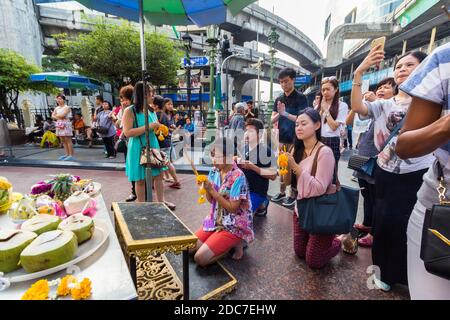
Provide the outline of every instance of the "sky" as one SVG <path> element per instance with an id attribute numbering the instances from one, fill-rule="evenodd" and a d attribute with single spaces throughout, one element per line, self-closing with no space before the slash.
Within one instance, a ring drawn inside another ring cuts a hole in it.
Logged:
<path id="1" fill-rule="evenodd" d="M 256 2 L 262 7 L 272 12 L 281 17 L 299 29 L 315 43 L 323 53 L 324 43 L 324 27 L 327 16 L 326 5 L 327 7 L 328 0 L 316 0 L 312 1 L 308 0 L 260 0 Z M 261 90 L 264 91 L 261 95 L 262 101 L 267 101 L 269 98 L 269 92 L 270 86 L 269 82 L 263 81 L 261 85 Z M 287 61 L 295 63 L 297 61 L 282 53 L 278 53 L 277 56 Z M 274 84 L 274 91 L 280 91 L 281 87 L 277 84 Z M 261 51 L 268 51 L 267 46 L 261 45 L 260 48 Z"/>
<path id="2" fill-rule="evenodd" d="M 304 33 L 312 40 L 313 40 L 321 50 L 323 45 L 324 26 L 327 14 L 326 7 L 328 0 L 313 0 L 315 1 L 307 0 L 260 0 L 256 2 L 262 7 L 276 14 L 295 26 Z"/>

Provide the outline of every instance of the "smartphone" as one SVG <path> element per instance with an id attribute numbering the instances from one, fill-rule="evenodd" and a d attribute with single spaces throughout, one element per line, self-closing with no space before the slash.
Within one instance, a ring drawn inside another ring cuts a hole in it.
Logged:
<path id="1" fill-rule="evenodd" d="M 384 51 L 385 47 L 386 39 L 386 37 L 384 36 L 373 40 L 371 44 L 371 49 L 372 49 L 377 46 L 381 44 L 382 45 L 380 49 Z"/>

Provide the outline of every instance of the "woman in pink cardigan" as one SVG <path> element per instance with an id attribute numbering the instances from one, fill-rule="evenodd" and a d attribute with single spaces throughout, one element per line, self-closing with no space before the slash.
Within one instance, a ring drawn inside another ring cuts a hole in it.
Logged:
<path id="1" fill-rule="evenodd" d="M 335 159 L 332 150 L 321 142 L 321 118 L 319 112 L 311 108 L 307 108 L 303 112 L 297 119 L 295 132 L 296 136 L 293 155 L 287 154 L 289 161 L 289 167 L 296 176 L 297 180 L 298 200 L 308 198 L 315 197 L 336 192 L 336 187 L 333 183 L 335 164 Z M 310 268 L 319 269 L 325 266 L 332 258 L 338 254 L 341 248 L 341 243 L 334 235 L 314 234 L 309 234 L 299 226 L 298 217 L 297 206 L 293 215 L 294 235 L 294 251 L 299 258 L 306 259 L 306 263 Z M 311 172 L 315 156 L 318 151 L 318 157 L 316 175 L 312 177 Z"/>

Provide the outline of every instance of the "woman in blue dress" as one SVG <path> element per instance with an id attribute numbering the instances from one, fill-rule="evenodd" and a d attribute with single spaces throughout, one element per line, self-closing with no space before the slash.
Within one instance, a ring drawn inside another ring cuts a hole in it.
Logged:
<path id="1" fill-rule="evenodd" d="M 145 167 L 140 165 L 140 158 L 142 147 L 146 145 L 145 136 L 145 118 L 143 110 L 143 82 L 138 82 L 134 89 L 134 104 L 126 109 L 123 116 L 123 131 L 125 136 L 129 138 L 128 145 L 128 152 L 126 162 L 126 174 L 129 180 L 136 183 L 137 202 L 145 202 Z M 159 149 L 159 144 L 154 131 L 158 129 L 160 125 L 155 114 L 153 107 L 154 90 L 149 86 L 148 90 L 147 101 L 149 108 L 149 131 L 150 148 Z M 156 192 L 156 197 L 158 202 L 164 202 L 170 209 L 175 210 L 175 205 L 164 200 L 163 171 L 167 170 L 167 167 L 160 169 L 151 168 L 154 185 Z"/>

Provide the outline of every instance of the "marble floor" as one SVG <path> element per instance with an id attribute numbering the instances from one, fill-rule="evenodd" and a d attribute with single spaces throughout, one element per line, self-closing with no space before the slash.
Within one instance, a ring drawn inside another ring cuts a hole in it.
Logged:
<path id="1" fill-rule="evenodd" d="M 400 286 L 388 293 L 368 288 L 371 283 L 371 273 L 366 272 L 371 263 L 371 249 L 360 248 L 357 256 L 348 256 L 342 253 L 335 257 L 328 266 L 321 270 L 312 270 L 307 267 L 304 261 L 299 260 L 294 254 L 292 246 L 292 212 L 271 203 L 267 217 L 261 218 L 255 217 L 255 241 L 249 245 L 244 257 L 241 261 L 235 261 L 228 257 L 223 260 L 223 264 L 238 280 L 238 288 L 226 298 L 228 299 L 273 300 L 277 299 L 284 300 L 320 299 L 339 300 L 347 299 L 356 300 L 363 300 L 372 299 L 376 300 L 409 299 L 408 289 Z M 81 176 L 94 179 L 102 184 L 102 192 L 108 208 L 113 201 L 122 201 L 130 194 L 130 186 L 123 172 L 83 170 L 70 170 L 46 168 L 0 167 L 0 176 L 6 176 L 14 185 L 14 190 L 20 192 L 29 192 L 31 185 L 52 174 L 67 172 Z M 177 204 L 176 214 L 192 231 L 196 231 L 199 227 L 203 218 L 208 213 L 208 204 L 201 205 L 197 204 L 197 189 L 194 175 L 180 175 L 182 186 L 182 190 L 175 190 L 168 188 L 166 194 L 167 200 Z M 360 213 L 358 219 L 362 218 Z"/>

